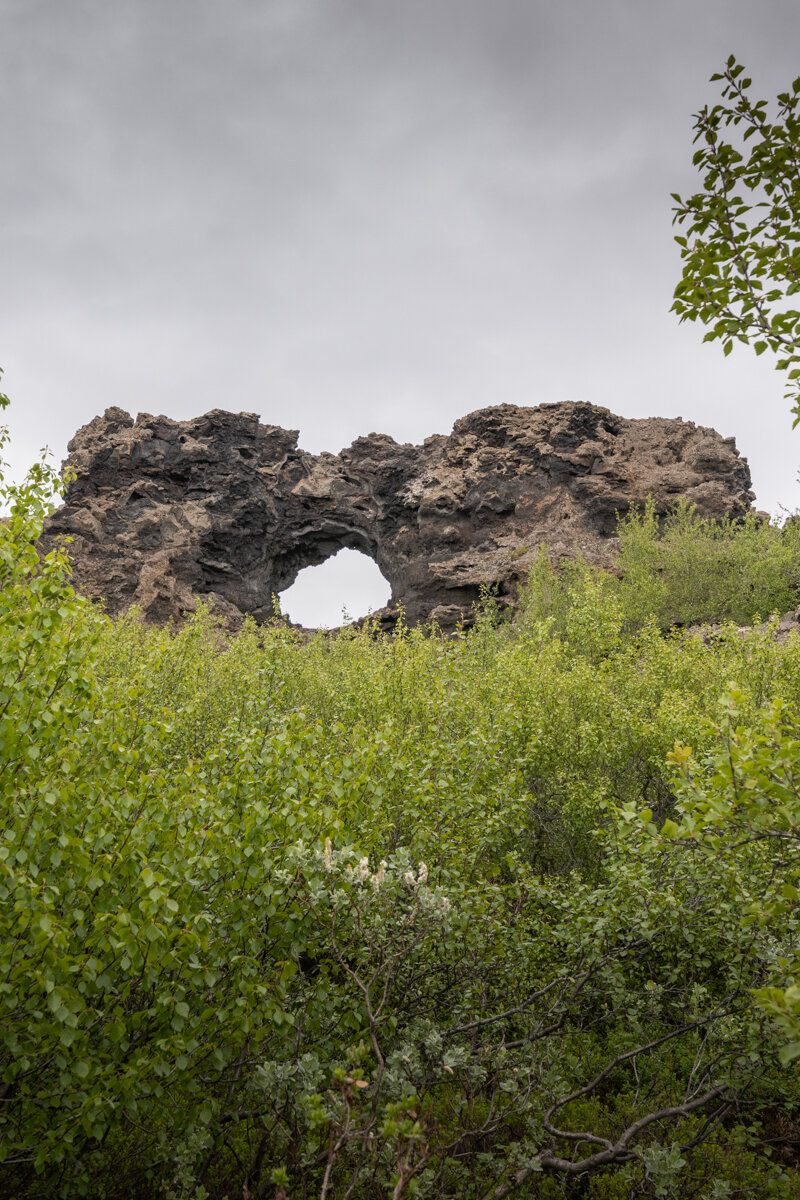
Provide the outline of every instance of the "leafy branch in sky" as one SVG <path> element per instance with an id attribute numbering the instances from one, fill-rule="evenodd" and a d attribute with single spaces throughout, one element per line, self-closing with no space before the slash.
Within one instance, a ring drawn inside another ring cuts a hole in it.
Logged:
<path id="1" fill-rule="evenodd" d="M 800 312 L 788 301 L 800 288 L 800 77 L 777 98 L 777 118 L 769 119 L 767 100 L 753 100 L 750 95 L 751 79 L 744 76 L 744 69 L 731 54 L 724 70 L 710 78 L 722 82 L 722 101 L 695 114 L 694 163 L 703 176 L 703 189 L 684 200 L 675 192 L 674 220 L 685 232 L 676 238 L 683 263 L 682 277 L 675 290 L 672 308 L 682 320 L 700 320 L 709 327 L 704 341 L 722 340 L 724 354 L 730 354 L 735 340 L 752 345 L 758 355 L 769 349 L 778 356 L 777 368 L 787 372 L 786 396 L 791 400 L 796 426 L 800 420 Z"/>

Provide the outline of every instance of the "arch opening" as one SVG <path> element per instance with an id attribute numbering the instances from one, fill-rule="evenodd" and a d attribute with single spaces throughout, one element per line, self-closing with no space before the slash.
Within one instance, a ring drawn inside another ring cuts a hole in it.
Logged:
<path id="1" fill-rule="evenodd" d="M 374 560 L 367 554 L 351 548 L 342 548 L 319 565 L 305 567 L 298 574 L 294 583 L 279 594 L 281 610 L 292 622 L 310 628 L 334 628 L 366 616 L 388 604 L 391 594 L 391 587 Z"/>

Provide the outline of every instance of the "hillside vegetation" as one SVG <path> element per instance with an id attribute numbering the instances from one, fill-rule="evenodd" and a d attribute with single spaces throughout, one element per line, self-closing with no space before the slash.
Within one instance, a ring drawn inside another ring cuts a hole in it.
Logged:
<path id="1" fill-rule="evenodd" d="M 182 1200 L 428 1197 L 444 1200 L 664 1197 L 800 1197 L 800 1004 L 795 986 L 800 808 L 800 640 L 767 624 L 743 636 L 727 624 L 706 639 L 685 630 L 695 620 L 750 622 L 796 605 L 800 591 L 800 532 L 757 523 L 713 527 L 678 509 L 661 540 L 649 509 L 622 524 L 621 579 L 539 560 L 516 623 L 501 623 L 489 597 L 471 630 L 451 639 L 413 628 L 386 639 L 369 628 L 304 639 L 281 621 L 229 637 L 203 609 L 180 631 L 147 628 L 134 613 L 113 622 L 71 590 L 64 556 L 38 557 L 35 542 L 54 482 L 42 468 L 9 496 L 12 514 L 0 528 L 0 928 L 0 1194 L 33 1200 L 75 1196 Z"/>

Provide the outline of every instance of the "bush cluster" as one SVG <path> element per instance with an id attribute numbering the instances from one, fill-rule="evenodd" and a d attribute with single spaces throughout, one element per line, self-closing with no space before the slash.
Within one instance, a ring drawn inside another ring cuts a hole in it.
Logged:
<path id="1" fill-rule="evenodd" d="M 618 522 L 619 555 L 616 573 L 593 572 L 582 560 L 563 562 L 556 572 L 545 549 L 541 551 L 523 600 L 530 620 L 552 619 L 556 630 L 564 634 L 580 620 L 578 595 L 586 595 L 587 580 L 594 579 L 596 600 L 620 613 L 622 631 L 632 633 L 653 619 L 662 631 L 705 623 L 745 625 L 796 609 L 800 595 L 800 519 L 791 516 L 781 527 L 752 512 L 737 520 L 714 521 L 700 517 L 695 507 L 680 501 L 664 520 L 658 518 L 651 500 L 641 509 L 634 509 Z"/>
<path id="2" fill-rule="evenodd" d="M 489 602 L 470 631 L 454 638 L 402 626 L 391 639 L 368 627 L 305 639 L 280 621 L 229 637 L 202 608 L 181 630 L 154 630 L 132 613 L 113 622 L 71 590 L 65 555 L 38 556 L 35 544 L 55 483 L 41 467 L 22 488 L 6 492 L 12 515 L 0 528 L 0 1192 L 14 1198 L 401 1198 L 500 1200 L 504 1197 L 800 1197 L 798 1083 L 792 1064 L 798 1049 L 796 833 L 800 820 L 799 638 L 722 628 L 714 642 L 662 629 L 736 594 L 743 606 L 713 613 L 737 619 L 788 607 L 797 558 L 792 537 L 749 523 L 719 532 L 681 511 L 659 542 L 648 510 L 622 528 L 624 575 L 620 582 L 578 566 L 558 578 L 543 561 L 534 572 L 523 620 L 502 625 Z M 687 594 L 681 562 L 709 569 L 702 602 Z"/>

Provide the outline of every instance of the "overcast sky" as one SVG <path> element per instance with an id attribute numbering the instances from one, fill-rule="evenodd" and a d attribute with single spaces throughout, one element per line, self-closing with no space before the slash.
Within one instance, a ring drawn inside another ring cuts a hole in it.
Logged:
<path id="1" fill-rule="evenodd" d="M 219 0 L 0 0 L 0 366 L 11 399 L 12 469 L 18 475 L 45 442 L 59 461 L 74 430 L 110 405 L 185 419 L 215 407 L 258 412 L 264 421 L 300 429 L 302 447 L 336 451 L 372 430 L 417 443 L 471 410 L 491 404 L 587 400 L 626 416 L 682 416 L 734 436 L 750 462 L 760 508 L 800 507 L 800 442 L 770 360 L 741 347 L 728 358 L 668 312 L 680 262 L 672 237 L 670 192 L 693 192 L 691 113 L 718 94 L 707 80 L 732 51 L 746 65 L 757 94 L 772 98 L 800 73 L 799 0 Z"/>

